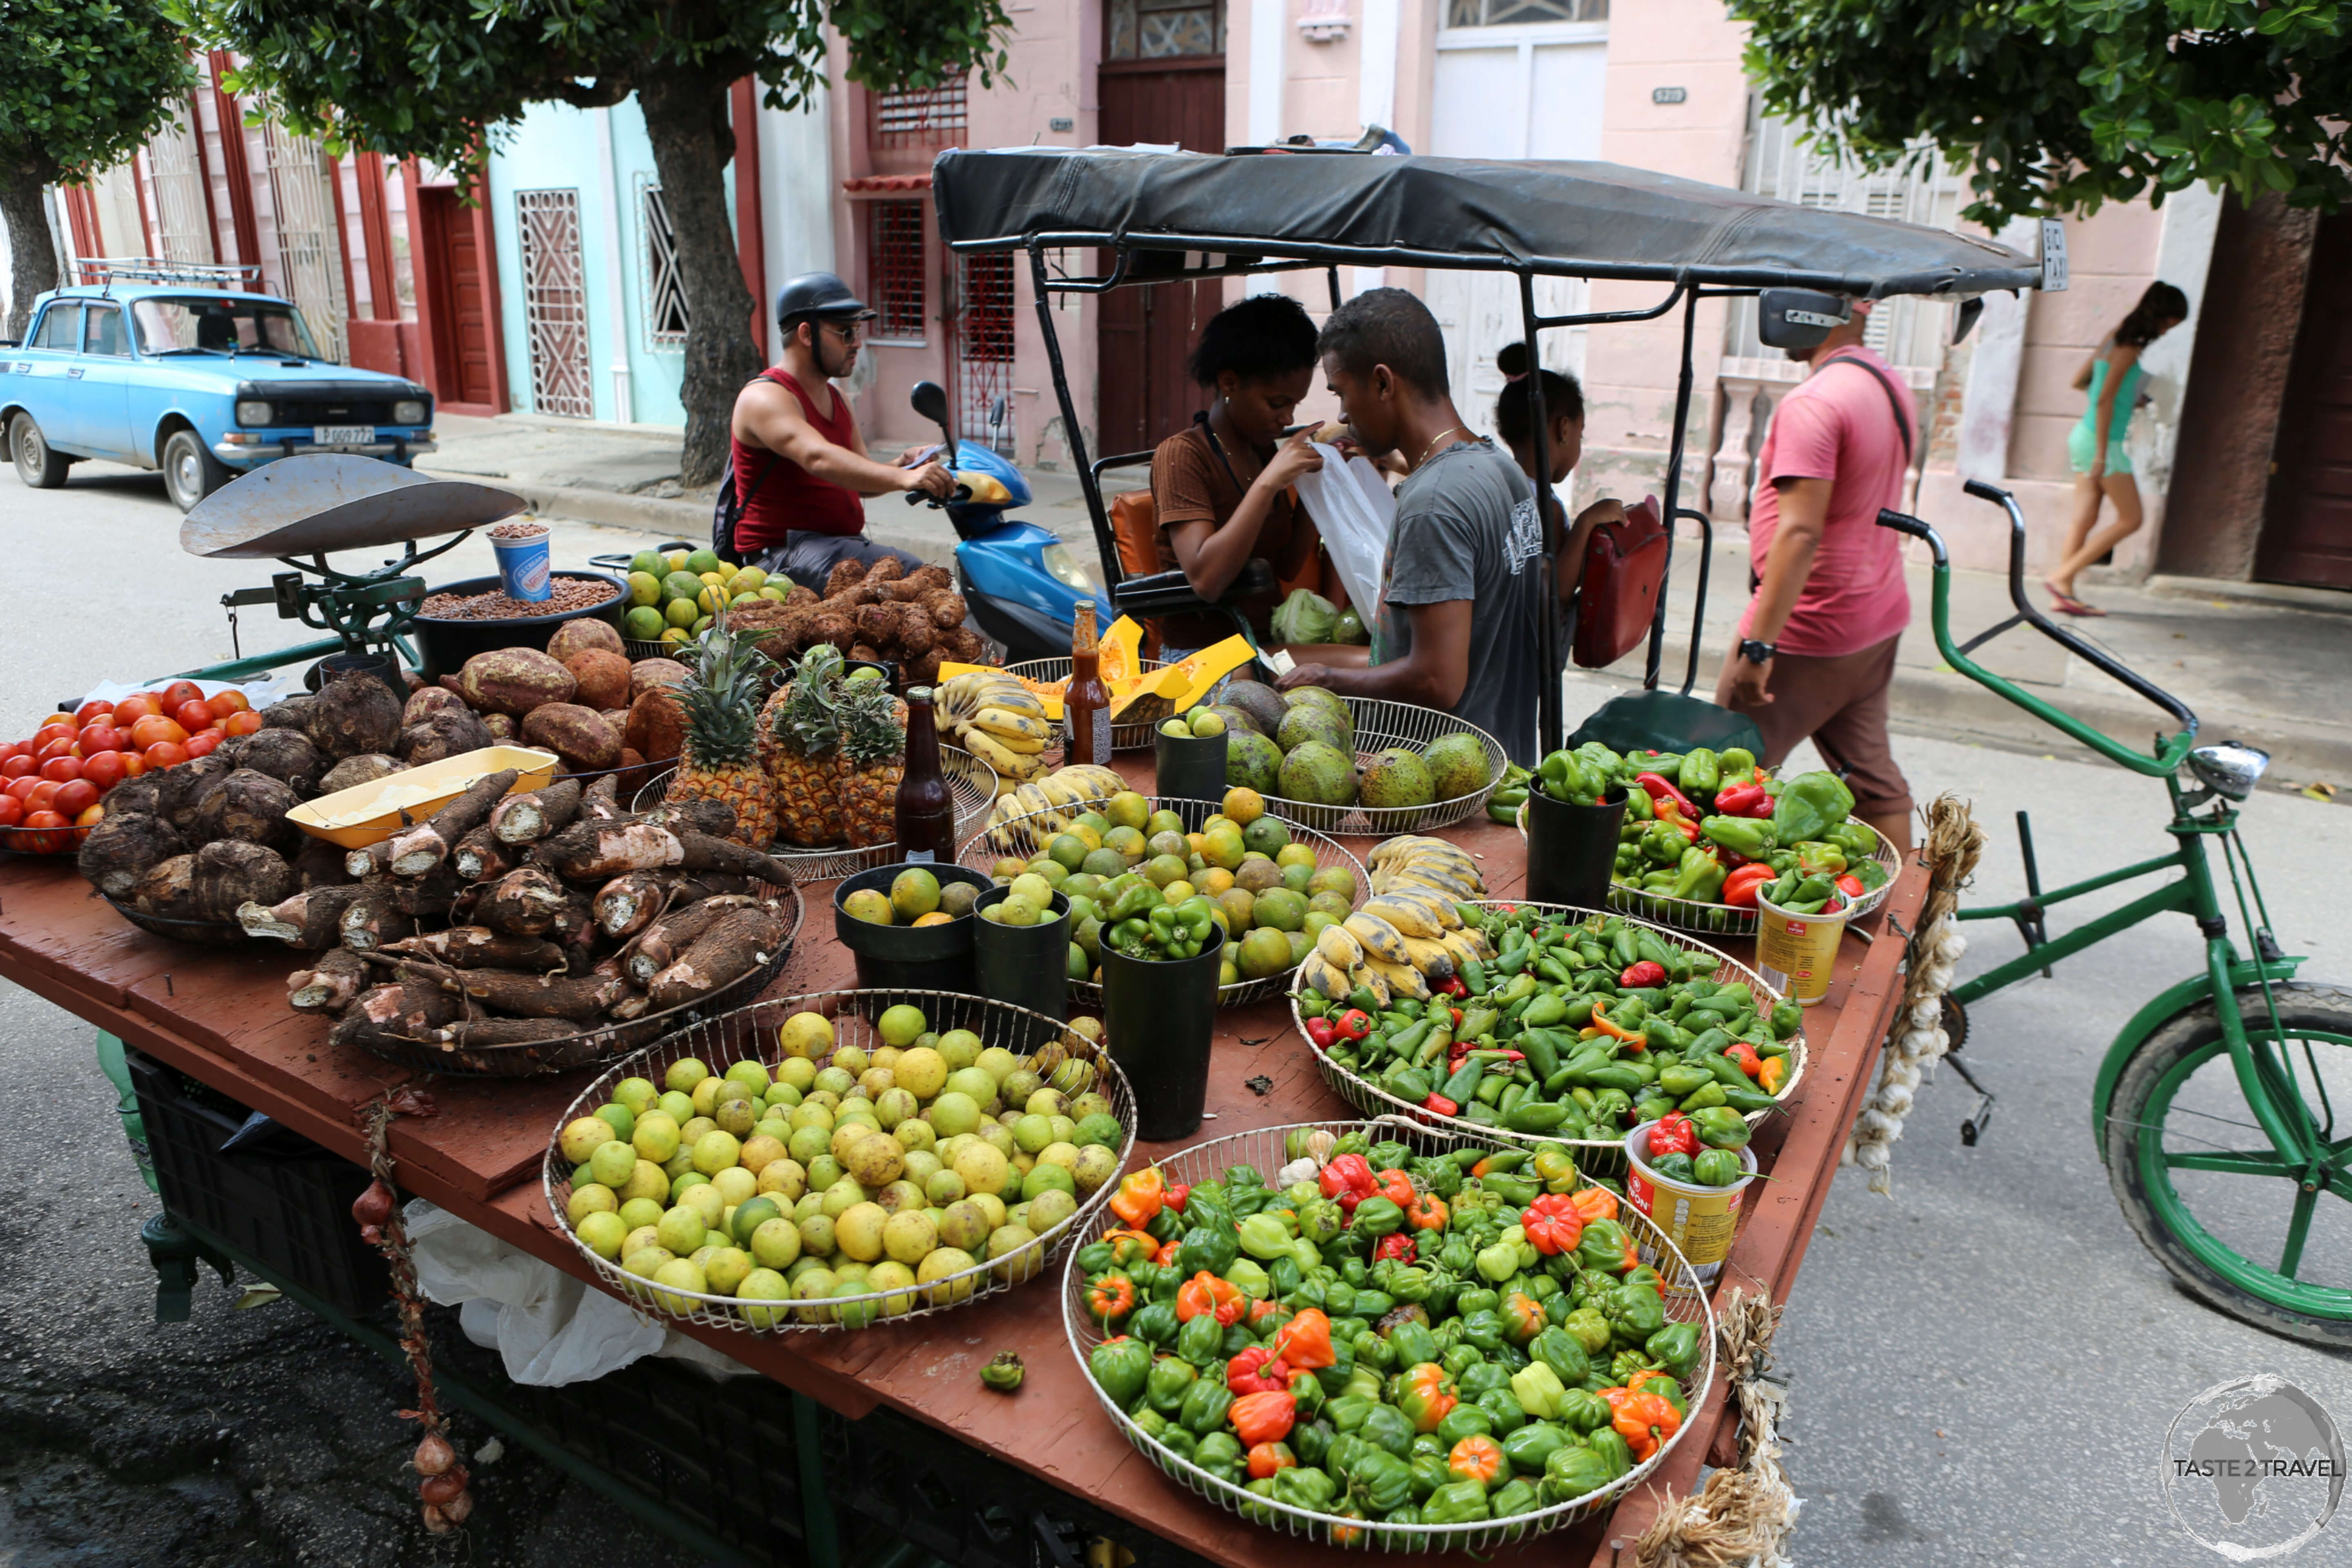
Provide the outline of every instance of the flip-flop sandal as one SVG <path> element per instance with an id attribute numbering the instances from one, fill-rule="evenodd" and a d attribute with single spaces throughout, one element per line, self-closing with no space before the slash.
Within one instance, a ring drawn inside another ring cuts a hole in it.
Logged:
<path id="1" fill-rule="evenodd" d="M 2062 613 L 2079 617 L 2105 617 L 2108 613 L 2072 596 L 2051 590 L 2053 607 Z"/>

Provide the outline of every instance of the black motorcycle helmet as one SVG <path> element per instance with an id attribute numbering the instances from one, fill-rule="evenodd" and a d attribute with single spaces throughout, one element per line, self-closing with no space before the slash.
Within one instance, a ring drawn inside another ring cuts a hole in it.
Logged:
<path id="1" fill-rule="evenodd" d="M 878 313 L 856 298 L 841 278 L 830 271 L 815 271 L 796 276 L 783 284 L 777 296 L 776 319 L 788 338 L 802 320 L 873 320 Z"/>

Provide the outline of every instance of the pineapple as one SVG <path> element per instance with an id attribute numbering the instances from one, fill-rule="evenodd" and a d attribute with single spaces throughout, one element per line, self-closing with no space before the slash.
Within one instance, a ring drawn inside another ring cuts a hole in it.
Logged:
<path id="1" fill-rule="evenodd" d="M 842 803 L 844 837 L 852 847 L 864 847 L 888 842 L 895 837 L 895 796 L 904 770 L 905 707 L 880 681 L 844 683 L 835 707 L 841 726 L 837 779 Z"/>
<path id="2" fill-rule="evenodd" d="M 695 674 L 674 689 L 686 715 L 683 754 L 667 793 L 672 800 L 704 798 L 724 801 L 737 812 L 736 840 L 764 851 L 773 840 L 778 827 L 773 791 L 759 756 L 757 724 L 764 681 L 772 667 L 762 656 L 721 626 L 704 636 Z"/>
<path id="3" fill-rule="evenodd" d="M 838 721 L 834 711 L 843 662 L 837 649 L 820 644 L 801 658 L 791 683 L 780 689 L 761 713 L 759 741 L 761 759 L 772 782 L 782 838 L 796 846 L 815 847 L 841 843 L 843 837 L 838 785 Z"/>

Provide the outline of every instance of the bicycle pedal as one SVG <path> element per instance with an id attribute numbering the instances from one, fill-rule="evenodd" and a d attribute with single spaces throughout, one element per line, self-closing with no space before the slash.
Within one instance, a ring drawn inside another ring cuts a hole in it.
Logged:
<path id="1" fill-rule="evenodd" d="M 1961 1140 L 1965 1147 L 1974 1147 L 1981 1135 L 1989 1127 L 1994 1101 L 1991 1095 L 1986 1094 L 1981 1099 L 1973 1114 L 1963 1121 L 1961 1128 Z"/>

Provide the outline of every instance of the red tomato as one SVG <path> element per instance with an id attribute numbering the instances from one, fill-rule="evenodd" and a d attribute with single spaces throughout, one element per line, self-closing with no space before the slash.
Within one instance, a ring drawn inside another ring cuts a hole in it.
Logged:
<path id="1" fill-rule="evenodd" d="M 39 765 L 36 757 L 29 753 L 21 752 L 0 763 L 0 778 L 14 779 L 20 778 L 36 773 Z"/>
<path id="2" fill-rule="evenodd" d="M 210 754 L 218 745 L 224 738 L 219 730 L 206 730 L 190 737 L 184 743 L 183 748 L 189 758 L 197 758 Z"/>
<path id="3" fill-rule="evenodd" d="M 53 758 L 42 763 L 39 772 L 43 779 L 64 784 L 82 777 L 83 765 L 81 757 L 66 755 Z"/>
<path id="4" fill-rule="evenodd" d="M 92 700 L 81 704 L 75 711 L 74 718 L 77 725 L 87 725 L 100 718 L 111 714 L 111 705 L 102 701 Z"/>
<path id="5" fill-rule="evenodd" d="M 191 700 L 203 701 L 204 695 L 200 688 L 193 681 L 180 680 L 170 683 L 160 692 L 162 710 L 169 710 Z"/>
<path id="6" fill-rule="evenodd" d="M 174 720 L 159 715 L 153 715 L 139 720 L 131 726 L 131 742 L 143 752 L 159 742 L 181 742 L 186 740 L 189 731 Z"/>
<path id="7" fill-rule="evenodd" d="M 68 720 L 63 722 L 45 721 L 42 727 L 37 731 L 31 743 L 36 750 L 58 739 L 73 739 L 78 737 L 80 727 Z"/>
<path id="8" fill-rule="evenodd" d="M 70 758 L 81 756 L 82 752 L 78 741 L 70 739 L 58 739 L 47 742 L 36 752 L 37 762 L 45 763 L 53 759 L 62 757 Z"/>
<path id="9" fill-rule="evenodd" d="M 60 711 L 48 714 L 40 721 L 43 726 L 53 724 L 65 724 L 78 728 L 79 724 L 72 714 Z"/>
<path id="10" fill-rule="evenodd" d="M 127 776 L 125 753 L 110 750 L 94 753 L 83 763 L 81 778 L 92 784 L 102 795 Z"/>
<path id="11" fill-rule="evenodd" d="M 189 760 L 189 752 L 180 743 L 166 740 L 149 744 L 141 754 L 147 768 L 156 770 L 166 769 Z"/>
<path id="12" fill-rule="evenodd" d="M 29 831 L 18 841 L 33 853 L 59 853 L 71 846 L 70 820 L 54 811 L 37 809 L 26 814 L 22 826 Z"/>
<path id="13" fill-rule="evenodd" d="M 24 797 L 28 815 L 32 813 L 53 809 L 53 804 L 57 794 L 65 785 L 52 781 L 39 781 Z"/>
<path id="14" fill-rule="evenodd" d="M 116 754 L 122 758 L 124 777 L 138 777 L 149 769 L 141 752 L 126 751 Z"/>
<path id="15" fill-rule="evenodd" d="M 105 810 L 102 805 L 94 803 L 74 816 L 76 829 L 74 839 L 77 844 L 86 839 L 92 829 L 104 819 Z"/>
<path id="16" fill-rule="evenodd" d="M 172 716 L 191 734 L 213 726 L 215 715 L 201 699 L 179 704 L 172 712 Z"/>
<path id="17" fill-rule="evenodd" d="M 20 802 L 24 801 L 33 790 L 47 781 L 41 780 L 37 774 L 27 774 L 11 780 L 5 786 L 0 786 L 0 792 Z"/>
<path id="18" fill-rule="evenodd" d="M 264 726 L 261 714 L 249 709 L 243 709 L 229 714 L 223 720 L 220 726 L 225 736 L 234 738 L 254 733 Z"/>
<path id="19" fill-rule="evenodd" d="M 84 727 L 77 737 L 84 756 L 89 756 L 103 751 L 119 751 L 127 738 L 109 721 L 102 721 Z"/>
<path id="20" fill-rule="evenodd" d="M 29 749 L 25 742 L 0 743 L 0 763 L 20 754 L 28 754 Z"/>
<path id="21" fill-rule="evenodd" d="M 138 719 L 161 712 L 161 708 L 153 699 L 143 693 L 124 700 L 114 706 L 113 718 L 118 727 L 127 728 Z"/>
<path id="22" fill-rule="evenodd" d="M 225 719 L 236 712 L 249 710 L 250 702 L 241 690 L 230 689 L 216 694 L 205 700 L 205 704 L 215 718 Z"/>
<path id="23" fill-rule="evenodd" d="M 12 795 L 0 792 L 0 827 L 15 827 L 20 824 L 24 814 L 23 803 Z"/>
<path id="24" fill-rule="evenodd" d="M 99 787 L 86 779 L 77 779 L 63 784 L 55 798 L 55 809 L 69 817 L 77 817 L 98 804 L 100 794 Z"/>

